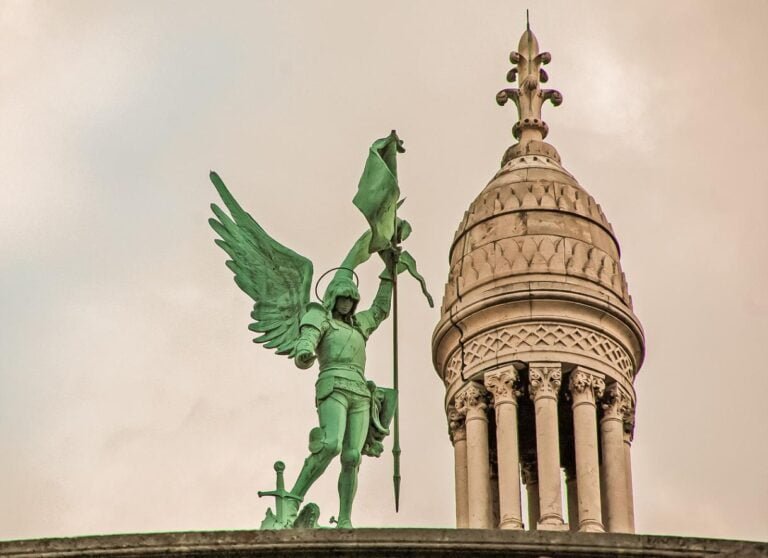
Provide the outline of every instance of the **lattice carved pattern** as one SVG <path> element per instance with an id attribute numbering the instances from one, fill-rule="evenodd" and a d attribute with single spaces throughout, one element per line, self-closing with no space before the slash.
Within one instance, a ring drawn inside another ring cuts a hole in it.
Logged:
<path id="1" fill-rule="evenodd" d="M 466 369 L 482 362 L 502 356 L 511 356 L 518 352 L 533 350 L 562 350 L 586 354 L 605 362 L 629 379 L 632 380 L 632 362 L 626 351 L 612 339 L 596 331 L 583 327 L 552 323 L 536 323 L 499 328 L 475 337 L 464 343 L 463 362 L 461 348 L 454 352 L 445 371 L 445 382 L 449 383 L 462 371 L 462 366 Z"/>
<path id="2" fill-rule="evenodd" d="M 528 235 L 501 239 L 478 247 L 451 267 L 443 301 L 443 313 L 447 312 L 449 307 L 458 297 L 459 292 L 463 294 L 486 281 L 502 276 L 536 273 L 566 274 L 590 280 L 612 291 L 631 308 L 631 302 L 625 276 L 618 262 L 605 252 L 590 244 L 573 239 L 547 235 Z"/>

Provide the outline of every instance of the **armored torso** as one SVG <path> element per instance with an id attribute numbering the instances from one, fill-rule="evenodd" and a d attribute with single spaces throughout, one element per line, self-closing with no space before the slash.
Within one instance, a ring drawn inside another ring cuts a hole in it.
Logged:
<path id="1" fill-rule="evenodd" d="M 336 319 L 329 318 L 324 325 L 322 337 L 317 347 L 317 353 L 320 369 L 320 376 L 325 377 L 331 375 L 352 378 L 356 377 L 363 379 L 366 359 L 365 351 L 366 341 L 360 330 L 356 327 Z"/>

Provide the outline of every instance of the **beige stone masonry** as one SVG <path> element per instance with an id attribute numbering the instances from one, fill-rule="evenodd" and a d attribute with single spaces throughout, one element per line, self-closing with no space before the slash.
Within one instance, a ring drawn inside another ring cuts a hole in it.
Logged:
<path id="1" fill-rule="evenodd" d="M 626 477 L 627 481 L 626 486 L 628 500 L 629 516 L 629 526 L 631 534 L 635 532 L 634 506 L 633 491 L 632 471 L 631 460 L 631 445 L 633 437 L 634 421 L 634 406 L 626 416 L 623 424 L 624 428 L 624 443 L 625 457 Z"/>
<path id="2" fill-rule="evenodd" d="M 585 532 L 603 532 L 601 504 L 596 401 L 603 395 L 605 384 L 602 376 L 577 366 L 570 372 L 569 387 L 572 398 L 576 474 L 577 480 L 578 530 Z"/>
<path id="3" fill-rule="evenodd" d="M 579 531 L 578 508 L 578 490 L 575 466 L 565 467 L 566 495 L 568 518 L 569 531 Z"/>
<path id="4" fill-rule="evenodd" d="M 521 463 L 521 472 L 522 480 L 526 488 L 527 499 L 528 503 L 528 522 L 530 530 L 536 530 L 540 516 L 539 505 L 539 498 L 537 465 L 536 461 L 526 460 Z"/>
<path id="5" fill-rule="evenodd" d="M 455 474 L 456 523 L 457 528 L 469 528 L 469 523 L 468 482 L 467 459 L 467 440 L 464 416 L 457 411 L 454 405 L 449 414 L 449 425 L 451 437 L 454 448 Z"/>
<path id="6" fill-rule="evenodd" d="M 542 68 L 552 57 L 539 49 L 536 37 L 528 26 L 510 57 L 513 67 L 506 76 L 511 85 L 497 92 L 496 103 L 515 105 L 519 117 L 511 132 L 518 142 L 506 148 L 499 169 L 466 209 L 450 246 L 448 275 L 439 318 L 432 339 L 433 364 L 445 387 L 446 412 L 452 413 L 454 403 L 466 418 L 465 430 L 452 434 L 456 467 L 457 526 L 486 526 L 513 530 L 523 528 L 521 477 L 526 487 L 528 503 L 526 523 L 530 529 L 629 532 L 634 530 L 630 453 L 631 429 L 626 430 L 627 414 L 635 402 L 634 381 L 645 357 L 645 335 L 633 311 L 617 238 L 600 205 L 564 166 L 556 148 L 545 141 L 549 128 L 540 111 L 546 102 L 558 106 L 564 98 L 557 90 L 542 88 L 548 77 Z M 517 373 L 524 377 L 527 366 L 529 384 L 522 386 L 534 403 L 517 399 Z M 561 440 L 560 424 L 573 431 L 573 440 Z M 495 420 L 489 420 L 487 402 L 492 399 Z M 567 527 L 561 496 L 567 490 Z M 560 391 L 563 380 L 568 380 L 566 394 Z"/>
<path id="7" fill-rule="evenodd" d="M 484 379 L 486 389 L 492 394 L 496 417 L 496 433 L 498 468 L 500 529 L 523 529 L 521 505 L 519 452 L 518 441 L 517 398 L 520 394 L 518 387 L 519 379 L 517 371 L 512 366 L 486 373 Z"/>
<path id="8" fill-rule="evenodd" d="M 607 509 L 605 513 L 607 531 L 617 533 L 629 533 L 633 531 L 629 510 L 630 502 L 627 486 L 627 463 L 624 445 L 624 418 L 630 408 L 632 398 L 615 383 L 605 391 L 602 404 L 603 414 L 600 424 L 602 447 L 602 464 L 604 484 L 603 490 L 605 502 Z"/>
<path id="9" fill-rule="evenodd" d="M 542 530 L 554 530 L 567 529 L 563 518 L 561 496 L 562 496 L 557 401 L 562 379 L 562 368 L 560 363 L 546 362 L 539 362 L 529 364 L 529 389 L 535 408 L 536 443 L 538 467 L 539 501 L 540 515 L 537 529 Z"/>
<path id="10" fill-rule="evenodd" d="M 493 522 L 492 502 L 488 437 L 488 419 L 486 414 L 487 404 L 487 393 L 483 385 L 476 382 L 471 382 L 456 396 L 456 408 L 465 418 L 465 424 L 467 440 L 468 504 L 468 524 L 469 528 L 489 529 L 494 527 Z"/>

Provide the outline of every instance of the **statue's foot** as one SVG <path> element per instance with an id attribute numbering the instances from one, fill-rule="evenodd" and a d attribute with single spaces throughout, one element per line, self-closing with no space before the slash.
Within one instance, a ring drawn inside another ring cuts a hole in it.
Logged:
<path id="1" fill-rule="evenodd" d="M 339 519 L 336 524 L 336 528 L 339 529 L 352 529 L 354 528 L 352 524 L 350 519 Z"/>

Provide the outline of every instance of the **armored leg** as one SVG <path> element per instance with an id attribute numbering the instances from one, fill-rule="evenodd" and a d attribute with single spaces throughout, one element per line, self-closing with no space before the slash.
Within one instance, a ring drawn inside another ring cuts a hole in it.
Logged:
<path id="1" fill-rule="evenodd" d="M 361 460 L 361 453 L 368 431 L 370 415 L 370 406 L 369 399 L 356 396 L 356 399 L 347 415 L 347 427 L 343 439 L 341 458 L 341 472 L 339 477 L 338 488 L 340 500 L 340 509 L 338 519 L 338 528 L 352 528 L 351 517 L 352 506 L 357 488 L 359 467 Z"/>
<path id="2" fill-rule="evenodd" d="M 346 406 L 344 401 L 333 394 L 318 404 L 318 412 L 320 427 L 312 432 L 310 444 L 310 455 L 306 458 L 303 467 L 291 492 L 303 500 L 306 493 L 315 481 L 321 476 L 335 456 L 341 452 L 346 426 Z M 288 501 L 290 518 L 296 518 L 300 501 Z"/>

